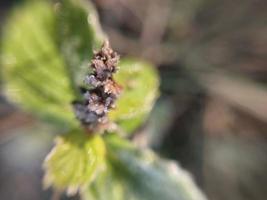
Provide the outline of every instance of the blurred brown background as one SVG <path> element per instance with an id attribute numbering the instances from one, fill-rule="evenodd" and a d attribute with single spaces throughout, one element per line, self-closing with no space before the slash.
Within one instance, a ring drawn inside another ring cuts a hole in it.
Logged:
<path id="1" fill-rule="evenodd" d="M 120 54 L 141 57 L 154 63 L 158 69 L 161 77 L 161 96 L 156 105 L 150 118 L 143 127 L 138 130 L 134 138 L 139 145 L 149 145 L 166 157 L 178 160 L 182 166 L 191 172 L 198 184 L 211 200 L 263 200 L 267 198 L 267 60 L 267 1 L 263 0 L 109 0 L 93 0 L 99 13 L 101 24 L 109 37 L 112 45 Z M 44 127 L 36 132 L 39 123 L 30 116 L 20 112 L 13 106 L 8 104 L 2 96 L 0 102 L 0 199 L 24 200 L 51 199 L 51 191 L 41 191 L 41 163 L 45 155 L 51 146 L 52 134 L 47 134 L 51 128 Z M 1 1 L 0 8 L 0 22 L 3 23 L 11 6 L 19 2 L 14 0 Z"/>

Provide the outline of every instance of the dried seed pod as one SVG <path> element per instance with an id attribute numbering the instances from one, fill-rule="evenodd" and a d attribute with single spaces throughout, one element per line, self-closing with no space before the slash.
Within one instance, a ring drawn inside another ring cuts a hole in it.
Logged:
<path id="1" fill-rule="evenodd" d="M 108 41 L 105 41 L 100 51 L 94 53 L 90 66 L 93 70 L 93 72 L 85 77 L 84 82 L 85 84 L 89 85 L 91 89 L 86 89 L 82 92 L 84 97 L 83 101 L 74 101 L 73 106 L 76 117 L 86 129 L 91 133 L 95 131 L 99 131 L 102 127 L 107 127 L 108 121 L 107 114 L 109 110 L 115 108 L 115 102 L 121 91 L 122 87 L 117 84 L 113 79 L 112 75 L 117 71 L 117 67 L 119 60 L 119 55 L 111 49 Z"/>

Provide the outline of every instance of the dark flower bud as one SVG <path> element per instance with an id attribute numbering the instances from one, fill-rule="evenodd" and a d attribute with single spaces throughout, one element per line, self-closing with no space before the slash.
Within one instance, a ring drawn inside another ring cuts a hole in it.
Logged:
<path id="1" fill-rule="evenodd" d="M 103 45 L 100 51 L 94 53 L 90 66 L 93 70 L 93 72 L 85 77 L 84 83 L 91 86 L 91 89 L 87 89 L 83 90 L 83 94 L 84 100 L 73 103 L 73 106 L 76 117 L 86 129 L 89 133 L 95 131 L 103 127 L 107 127 L 108 121 L 107 114 L 109 110 L 115 108 L 115 102 L 120 93 L 122 89 L 113 79 L 112 75 L 117 71 L 117 66 L 119 61 L 119 57 L 117 53 L 112 50 L 109 45 L 107 40 Z"/>

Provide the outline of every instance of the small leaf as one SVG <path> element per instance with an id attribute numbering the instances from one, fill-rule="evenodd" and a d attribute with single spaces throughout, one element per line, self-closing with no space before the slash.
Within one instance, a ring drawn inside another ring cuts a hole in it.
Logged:
<path id="1" fill-rule="evenodd" d="M 66 64 L 73 79 L 74 85 L 79 86 L 83 84 L 83 80 L 85 76 L 88 72 L 88 65 L 92 57 L 93 49 L 100 48 L 100 43 L 102 44 L 105 38 L 103 33 L 98 22 L 97 14 L 93 6 L 90 1 L 80 0 L 58 0 L 56 7 L 58 43 Z"/>
<path id="2" fill-rule="evenodd" d="M 174 162 L 158 158 L 155 154 L 148 150 L 138 150 L 127 142 L 114 136 L 106 138 L 108 153 L 108 160 L 109 164 L 108 169 L 99 177 L 95 181 L 83 194 L 83 200 L 129 200 L 206 200 L 204 196 L 194 183 L 189 174 L 183 170 Z"/>
<path id="3" fill-rule="evenodd" d="M 145 120 L 152 108 L 157 97 L 159 93 L 158 89 L 159 85 L 159 78 L 157 73 L 155 69 L 149 63 L 127 58 L 129 59 L 124 59 L 119 63 L 120 68 L 117 74 L 115 74 L 115 80 L 123 87 L 123 91 L 121 95 L 118 99 L 116 108 L 109 113 L 109 117 L 120 125 L 127 132 L 131 132 L 139 126 Z"/>
<path id="4" fill-rule="evenodd" d="M 105 148 L 105 144 L 100 136 L 89 136 L 85 134 L 79 130 L 75 130 L 63 136 L 56 138 L 56 145 L 47 157 L 44 163 L 45 172 L 44 183 L 46 187 L 53 185 L 57 189 L 67 189 L 67 193 L 72 194 L 85 187 L 94 179 L 97 174 L 104 166 Z"/>

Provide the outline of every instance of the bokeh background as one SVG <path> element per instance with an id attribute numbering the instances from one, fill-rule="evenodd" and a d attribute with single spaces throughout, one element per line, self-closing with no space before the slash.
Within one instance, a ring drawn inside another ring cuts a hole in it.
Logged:
<path id="1" fill-rule="evenodd" d="M 93 0 L 98 11 L 102 27 L 109 37 L 112 47 L 122 55 L 128 55 L 146 59 L 153 63 L 160 73 L 161 79 L 161 95 L 148 121 L 136 133 L 133 138 L 139 145 L 148 145 L 165 157 L 177 160 L 183 167 L 192 173 L 198 185 L 211 200 L 263 200 L 267 198 L 267 57 L 267 1 L 262 0 Z M 47 125 L 40 125 L 38 121 L 31 116 L 22 112 L 14 106 L 7 102 L 4 96 L 0 94 L 0 199 L 18 200 L 60 199 L 49 190 L 43 191 L 41 182 L 42 174 L 41 164 L 52 145 L 52 137 L 57 132 Z M 18 4 L 21 0 L 1 0 L 0 7 L 0 30 L 12 6 Z"/>

